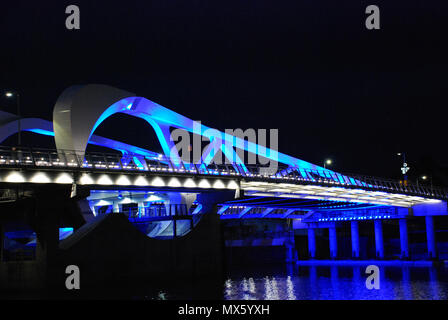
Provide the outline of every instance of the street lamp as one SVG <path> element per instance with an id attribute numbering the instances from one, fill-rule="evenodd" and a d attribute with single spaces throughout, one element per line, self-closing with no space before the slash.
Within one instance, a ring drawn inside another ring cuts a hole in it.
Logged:
<path id="1" fill-rule="evenodd" d="M 324 162 L 324 167 L 325 169 L 327 165 L 332 165 L 332 160 L 330 159 L 326 159 Z"/>
<path id="2" fill-rule="evenodd" d="M 21 144 L 21 124 L 20 105 L 20 94 L 17 92 L 11 91 L 7 91 L 4 95 L 8 98 L 13 98 L 15 95 L 16 99 L 16 104 L 18 120 L 17 119 L 18 129 L 18 145 L 20 148 Z"/>
<path id="3" fill-rule="evenodd" d="M 421 175 L 421 179 L 425 181 L 429 179 L 430 181 L 431 190 L 433 189 L 432 176 L 423 175 L 422 177 Z M 417 182 L 418 184 L 418 179 Z"/>

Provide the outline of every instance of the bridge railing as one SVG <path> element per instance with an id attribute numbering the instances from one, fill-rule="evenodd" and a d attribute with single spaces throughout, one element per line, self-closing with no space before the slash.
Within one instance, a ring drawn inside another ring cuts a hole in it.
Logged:
<path id="1" fill-rule="evenodd" d="M 322 170 L 294 167 L 279 167 L 275 172 L 269 171 L 269 168 L 258 165 L 248 165 L 236 163 L 211 164 L 199 163 L 189 163 L 172 159 L 163 155 L 153 156 L 145 156 L 131 153 L 115 154 L 93 152 L 85 153 L 80 151 L 41 149 L 34 148 L 0 147 L 0 167 L 27 167 L 73 169 L 143 171 L 162 173 L 193 174 L 228 176 L 236 176 L 251 179 L 274 180 L 291 183 L 304 182 L 319 185 L 347 186 L 389 192 L 407 193 L 422 196 L 448 199 L 448 190 L 426 185 L 380 178 L 350 174 L 342 174 L 327 170 Z"/>
<path id="2" fill-rule="evenodd" d="M 150 218 L 173 217 L 179 217 L 188 216 L 192 215 L 192 211 L 187 209 L 186 204 L 166 204 L 168 205 L 162 204 L 164 205 L 154 205 L 147 207 L 131 207 L 123 210 L 122 212 L 126 214 L 130 218 Z"/>

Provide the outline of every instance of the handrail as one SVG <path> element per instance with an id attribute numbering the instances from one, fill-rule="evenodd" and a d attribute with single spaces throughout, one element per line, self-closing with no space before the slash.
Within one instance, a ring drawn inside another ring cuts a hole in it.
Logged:
<path id="1" fill-rule="evenodd" d="M 202 175 L 214 175 L 244 178 L 250 180 L 258 179 L 291 183 L 302 183 L 348 187 L 353 187 L 388 192 L 404 193 L 419 196 L 448 199 L 448 191 L 442 188 L 424 185 L 418 185 L 408 182 L 404 183 L 396 180 L 349 174 L 342 174 L 327 170 L 318 170 L 296 167 L 280 168 L 275 172 L 267 172 L 265 167 L 258 165 L 248 165 L 236 163 L 211 164 L 199 163 L 189 163 L 169 158 L 164 155 L 146 156 L 130 153 L 121 154 L 93 152 L 85 153 L 80 151 L 19 147 L 8 147 L 0 146 L 0 167 L 41 168 L 81 169 L 141 171 L 160 173 L 168 173 Z"/>

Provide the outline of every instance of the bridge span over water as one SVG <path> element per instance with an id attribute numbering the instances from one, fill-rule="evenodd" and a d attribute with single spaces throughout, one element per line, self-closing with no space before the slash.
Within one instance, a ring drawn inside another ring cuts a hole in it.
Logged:
<path id="1" fill-rule="evenodd" d="M 402 257 L 407 258 L 409 254 L 407 235 L 407 217 L 425 216 L 429 257 L 436 257 L 436 250 L 433 215 L 447 215 L 448 192 L 444 189 L 381 178 L 339 173 L 229 134 L 214 130 L 147 99 L 125 91 L 102 85 L 71 86 L 61 94 L 54 109 L 52 122 L 36 118 L 21 118 L 4 112 L 0 113 L 0 143 L 20 130 L 54 138 L 56 149 L 44 149 L 36 146 L 22 147 L 0 147 L 0 197 L 3 203 L 20 203 L 32 198 L 51 201 L 59 196 L 67 203 L 73 203 L 85 218 L 70 220 L 72 224 L 65 222 L 64 228 L 80 229 L 91 217 L 109 213 L 125 213 L 129 220 L 150 238 L 165 239 L 185 236 L 194 230 L 204 215 L 214 211 L 222 219 L 289 219 L 294 230 L 307 229 L 309 256 L 314 259 L 316 252 L 316 230 L 324 228 L 329 230 L 330 256 L 337 257 L 337 227 L 344 222 L 350 223 L 354 258 L 359 257 L 359 222 L 374 221 L 375 241 L 377 257 L 384 258 L 382 220 L 399 219 Z M 93 134 L 104 120 L 118 112 L 143 119 L 155 130 L 163 154 Z M 210 141 L 198 159 L 187 160 L 181 156 L 171 135 L 172 128 L 181 129 Z M 239 151 L 255 154 L 275 163 L 275 171 L 269 170 L 266 165 L 251 165 L 244 162 Z M 86 152 L 88 144 L 109 148 L 110 153 Z M 223 197 L 208 197 L 209 204 L 203 201 L 206 194 L 227 194 Z M 293 246 L 289 245 L 288 260 L 294 260 Z M 224 155 L 224 163 L 214 161 L 217 154 Z M 34 222 L 37 233 L 43 232 L 40 222 Z M 20 231 L 9 232 L 11 243 Z M 217 145 L 216 133 L 222 137 Z M 55 190 L 54 198 L 47 193 Z"/>

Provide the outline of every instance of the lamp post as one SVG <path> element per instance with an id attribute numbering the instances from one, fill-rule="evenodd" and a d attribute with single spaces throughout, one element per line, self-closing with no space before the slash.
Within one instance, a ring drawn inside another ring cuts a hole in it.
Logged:
<path id="1" fill-rule="evenodd" d="M 16 110 L 18 118 L 17 122 L 18 126 L 18 145 L 20 148 L 21 144 L 21 124 L 20 105 L 20 94 L 17 92 L 11 91 L 7 91 L 4 95 L 8 98 L 13 98 L 15 95 L 16 99 Z"/>
<path id="2" fill-rule="evenodd" d="M 327 165 L 332 165 L 332 160 L 330 159 L 326 159 L 324 162 L 324 169 L 325 169 Z"/>
<path id="3" fill-rule="evenodd" d="M 407 172 L 409 171 L 410 167 L 409 168 L 406 162 L 406 158 L 405 153 L 397 153 L 398 156 L 402 156 L 403 162 L 403 167 L 401 167 L 401 169 L 403 176 L 404 183 L 406 186 L 407 182 Z"/>

